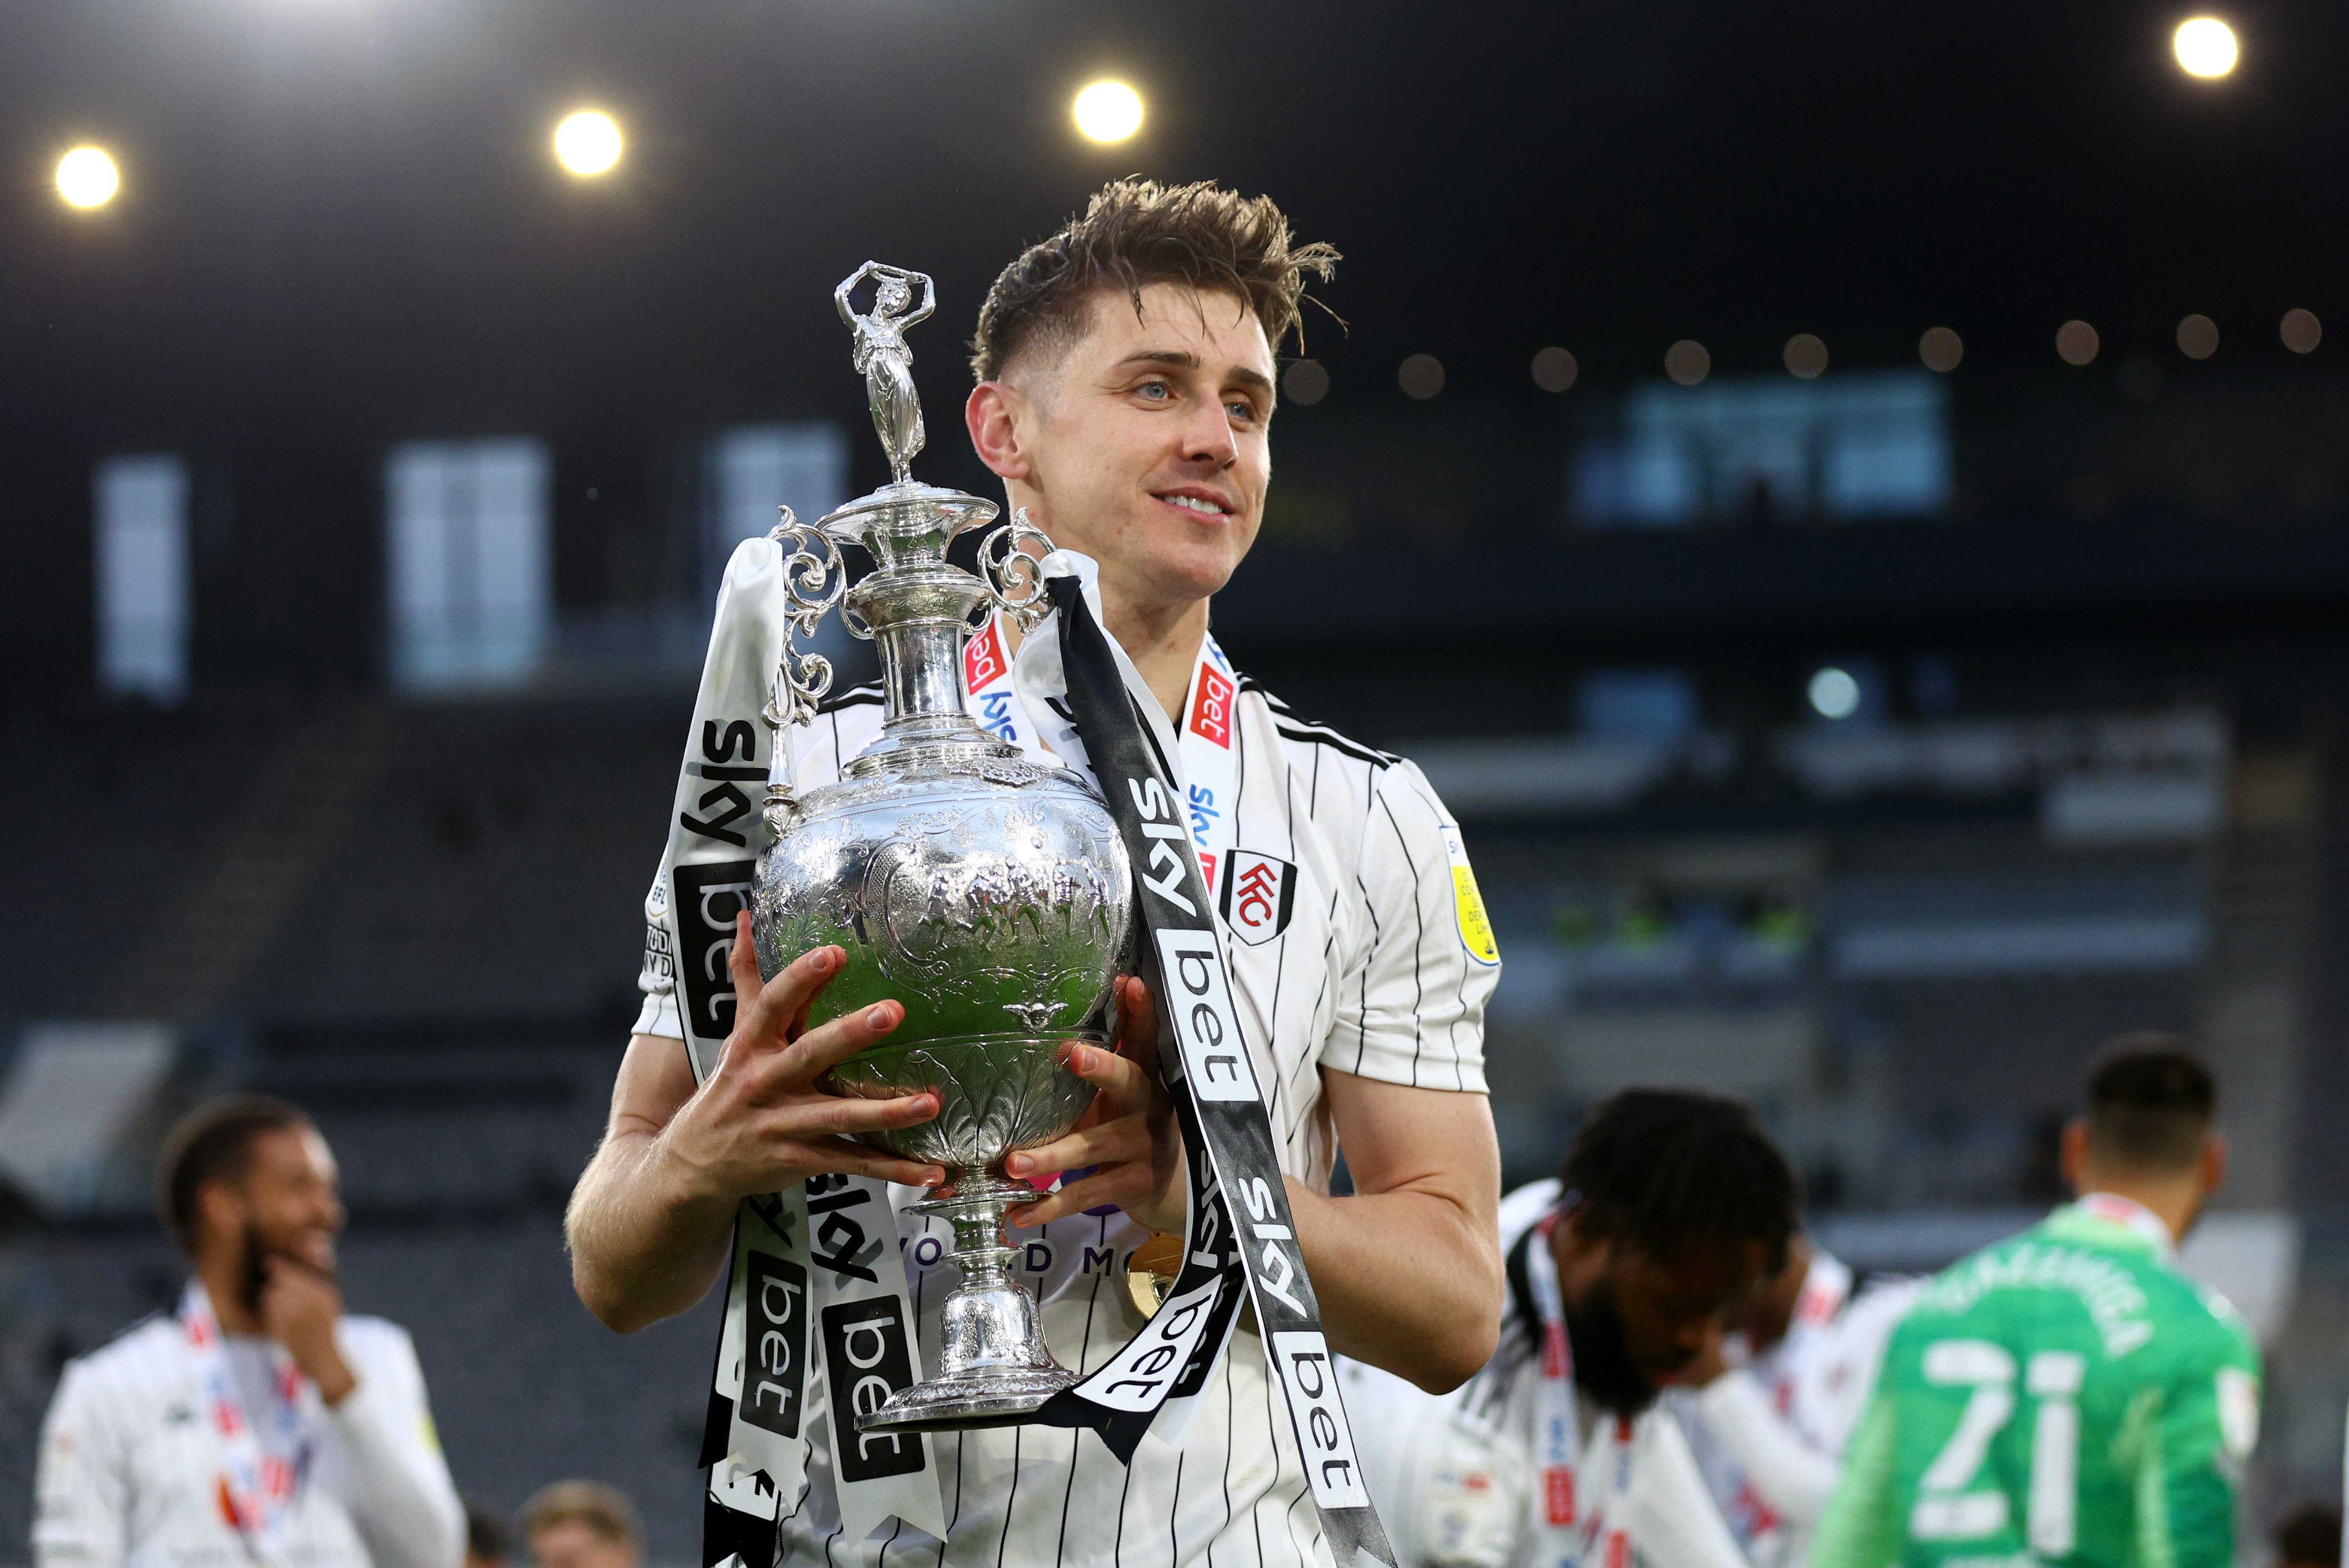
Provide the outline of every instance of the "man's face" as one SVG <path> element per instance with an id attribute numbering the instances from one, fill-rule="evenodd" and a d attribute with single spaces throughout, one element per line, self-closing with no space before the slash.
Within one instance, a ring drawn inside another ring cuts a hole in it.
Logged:
<path id="1" fill-rule="evenodd" d="M 1621 1415 L 1636 1414 L 1653 1401 L 1661 1385 L 1687 1367 L 1702 1349 L 1709 1331 L 1725 1309 L 1744 1300 L 1761 1278 L 1768 1256 L 1763 1243 L 1714 1237 L 1692 1237 L 1658 1254 L 1585 1233 L 1572 1219 L 1553 1233 L 1577 1383 L 1602 1406 Z"/>
<path id="2" fill-rule="evenodd" d="M 549 1523 L 531 1535 L 530 1546 L 535 1568 L 636 1568 L 638 1554 L 625 1542 L 616 1541 L 582 1520 L 565 1519 Z"/>
<path id="3" fill-rule="evenodd" d="M 1252 544 L 1260 525 L 1270 469 L 1268 429 L 1274 401 L 1272 352 L 1259 322 L 1238 295 L 1154 283 L 1142 289 L 1139 316 L 1122 290 L 1095 293 L 1088 330 L 1056 359 L 1040 344 L 1032 366 L 1014 362 L 1005 379 L 1018 393 L 1025 485 L 1039 498 L 1040 523 L 1056 542 L 1100 560 L 1108 586 L 1136 604 L 1179 607 L 1221 590 Z"/>
<path id="4" fill-rule="evenodd" d="M 248 1144 L 246 1169 L 239 1181 L 222 1183 L 206 1211 L 216 1220 L 227 1220 L 230 1233 L 243 1236 L 247 1251 L 288 1257 L 330 1274 L 336 1264 L 336 1241 L 346 1219 L 337 1193 L 337 1172 L 331 1152 L 314 1128 L 274 1129 L 255 1135 Z"/>

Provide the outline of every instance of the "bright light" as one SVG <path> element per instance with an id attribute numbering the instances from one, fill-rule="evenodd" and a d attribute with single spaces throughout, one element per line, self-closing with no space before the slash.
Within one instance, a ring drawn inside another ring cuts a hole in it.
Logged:
<path id="1" fill-rule="evenodd" d="M 1816 712 L 1832 721 L 1848 717 L 1858 709 L 1861 695 L 1859 683 L 1850 673 L 1839 667 L 1826 666 L 1816 671 L 1808 682 L 1807 699 Z"/>
<path id="2" fill-rule="evenodd" d="M 620 128 L 609 115 L 597 110 L 583 110 L 568 116 L 557 126 L 553 143 L 558 161 L 571 173 L 585 177 L 602 176 L 618 164 L 624 146 Z"/>
<path id="3" fill-rule="evenodd" d="M 1406 395 L 1416 400 L 1426 400 L 1439 395 L 1445 383 L 1445 371 L 1441 362 L 1433 356 L 1422 353 L 1407 356 L 1398 368 L 1398 383 Z"/>
<path id="4" fill-rule="evenodd" d="M 91 210 L 108 203 L 119 191 L 119 176 L 116 164 L 106 151 L 95 146 L 79 146 L 65 153 L 56 170 L 56 185 L 61 196 L 70 206 Z"/>
<path id="5" fill-rule="evenodd" d="M 2082 366 L 2093 362 L 2100 349 L 2100 339 L 2093 326 L 2082 320 L 2074 319 L 2064 324 L 2055 334 L 2055 345 L 2060 358 L 2069 365 Z"/>
<path id="6" fill-rule="evenodd" d="M 1112 80 L 1102 80 L 1087 85 L 1076 96 L 1071 108 L 1079 132 L 1092 141 L 1106 144 L 1123 142 L 1136 134 L 1143 120 L 1143 105 L 1137 92 L 1126 83 Z"/>
<path id="7" fill-rule="evenodd" d="M 1919 349 L 1920 360 L 1930 369 L 1937 373 L 1946 374 L 1954 370 L 1963 359 L 1963 345 L 1960 335 L 1951 328 L 1936 326 L 1929 329 L 1920 337 Z"/>
<path id="8" fill-rule="evenodd" d="M 1799 379 L 1814 379 L 1823 374 L 1829 362 L 1828 350 L 1823 340 L 1815 335 L 1806 333 L 1796 335 L 1788 340 L 1782 352 L 1782 360 L 1788 372 Z"/>
<path id="9" fill-rule="evenodd" d="M 2211 16 L 2198 16 L 2183 22 L 2174 34 L 2173 47 L 2178 63 L 2188 74 L 2203 78 L 2216 78 L 2229 75 L 2238 64 L 2239 47 L 2234 31 L 2224 22 Z"/>
<path id="10" fill-rule="evenodd" d="M 2175 335 L 2179 351 L 2189 358 L 2199 360 L 2209 358 L 2219 347 L 2220 335 L 2215 323 L 2207 315 L 2193 314 L 2183 318 L 2177 327 Z"/>
<path id="11" fill-rule="evenodd" d="M 1692 386 L 1703 381 L 1710 373 L 1711 362 L 1709 352 L 1698 341 L 1683 339 L 1674 343 L 1666 350 L 1664 365 L 1668 377 L 1679 386 Z"/>
<path id="12" fill-rule="evenodd" d="M 2294 308 L 2285 314 L 2280 325 L 2280 335 L 2285 346 L 2294 353 L 2304 355 L 2312 352 L 2321 344 L 2323 333 L 2320 319 L 2304 308 Z"/>

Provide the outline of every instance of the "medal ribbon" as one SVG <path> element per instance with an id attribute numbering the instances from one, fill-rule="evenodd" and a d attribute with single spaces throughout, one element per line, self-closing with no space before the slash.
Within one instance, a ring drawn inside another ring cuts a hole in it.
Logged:
<path id="1" fill-rule="evenodd" d="M 1635 1427 L 1631 1418 L 1613 1415 L 1606 1506 L 1595 1511 L 1584 1511 L 1576 1491 L 1581 1449 L 1570 1337 L 1566 1326 L 1561 1287 L 1550 1239 L 1576 1201 L 1571 1196 L 1537 1223 L 1526 1254 L 1526 1275 L 1540 1320 L 1540 1347 L 1534 1410 L 1537 1489 L 1531 1501 L 1540 1562 L 1547 1568 L 1578 1568 L 1601 1546 L 1600 1568 L 1630 1568 L 1632 1553 L 1630 1496 Z"/>
<path id="2" fill-rule="evenodd" d="M 1054 645 L 1068 726 L 1051 740 L 1064 765 L 1089 768 L 1123 838 L 1136 874 L 1146 969 L 1154 970 L 1163 1037 L 1176 1047 L 1160 1056 L 1192 1155 L 1193 1242 L 1174 1290 L 1136 1339 L 1092 1378 L 1055 1398 L 1039 1420 L 1124 1434 L 1195 1377 L 1202 1383 L 1221 1346 L 1201 1356 L 1215 1313 L 1236 1308 L 1239 1292 L 1229 1287 L 1233 1250 L 1289 1416 L 1308 1482 L 1338 1568 L 1350 1568 L 1363 1554 L 1391 1564 L 1396 1560 L 1367 1492 L 1290 1212 L 1268 1111 L 1230 993 L 1218 928 L 1180 781 L 1149 716 L 1157 708 L 1131 663 L 1101 629 L 1075 559 L 1058 552 L 1045 565 L 1058 624 Z M 1237 1234 L 1231 1194 L 1247 1209 L 1247 1233 Z"/>
<path id="3" fill-rule="evenodd" d="M 272 1396 L 266 1411 L 246 1411 L 228 1365 L 224 1338 L 202 1283 L 191 1279 L 176 1315 L 196 1365 L 207 1408 L 205 1414 L 222 1451 L 222 1466 L 215 1489 L 222 1511 L 256 1560 L 265 1560 L 274 1532 L 298 1497 L 311 1467 L 312 1449 L 302 1430 L 301 1398 L 307 1382 L 285 1349 L 272 1345 Z M 277 1439 L 275 1453 L 262 1440 L 261 1423 L 265 1421 Z"/>

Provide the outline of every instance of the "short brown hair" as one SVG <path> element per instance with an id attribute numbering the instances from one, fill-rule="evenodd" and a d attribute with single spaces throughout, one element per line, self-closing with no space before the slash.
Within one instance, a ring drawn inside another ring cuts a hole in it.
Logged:
<path id="1" fill-rule="evenodd" d="M 235 1180 L 244 1173 L 253 1139 L 266 1131 L 310 1128 L 311 1120 L 301 1109 L 279 1098 L 258 1094 L 239 1094 L 210 1099 L 188 1113 L 167 1132 L 157 1161 L 157 1202 L 159 1217 L 176 1244 L 184 1252 L 192 1253 L 198 1195 L 204 1184 L 216 1180 Z"/>
<path id="2" fill-rule="evenodd" d="M 1124 292 L 1139 315 L 1143 285 L 1163 282 L 1236 294 L 1247 302 L 1275 347 L 1299 325 L 1308 276 L 1327 280 L 1340 256 L 1328 243 L 1295 243 L 1288 219 L 1268 197 L 1246 198 L 1207 181 L 1171 186 L 1131 178 L 1108 183 L 1057 233 L 1027 248 L 998 276 L 981 308 L 970 361 L 977 380 L 995 380 L 1022 351 L 1039 344 L 1063 347 L 1083 331 L 1093 294 L 1112 287 Z"/>
<path id="3" fill-rule="evenodd" d="M 643 1532 L 637 1514 L 624 1493 L 610 1484 L 589 1480 L 574 1479 L 555 1481 L 541 1489 L 524 1503 L 519 1518 L 524 1541 L 533 1541 L 543 1530 L 564 1522 L 578 1522 L 605 1541 L 642 1552 Z"/>
<path id="4" fill-rule="evenodd" d="M 2101 1162 L 2146 1170 L 2173 1171 L 2191 1167 L 2199 1159 L 2217 1111 L 2216 1079 L 2190 1041 L 2174 1034 L 2149 1032 L 2120 1036 L 2108 1042 L 2091 1065 L 2086 1084 L 2086 1119 L 2089 1150 Z"/>

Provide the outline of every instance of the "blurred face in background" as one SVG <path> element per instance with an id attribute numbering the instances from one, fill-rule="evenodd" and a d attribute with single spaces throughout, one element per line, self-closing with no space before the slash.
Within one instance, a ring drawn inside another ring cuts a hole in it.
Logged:
<path id="1" fill-rule="evenodd" d="M 1689 1367 L 1705 1347 L 1725 1309 L 1743 1303 L 1763 1277 L 1768 1250 L 1758 1241 L 1699 1235 L 1653 1252 L 1592 1232 L 1576 1215 L 1552 1231 L 1577 1385 L 1602 1407 L 1619 1415 L 1636 1415 L 1654 1401 L 1663 1384 Z"/>
<path id="2" fill-rule="evenodd" d="M 613 1535 L 587 1519 L 574 1517 L 555 1520 L 539 1528 L 531 1535 L 530 1545 L 534 1568 L 637 1568 L 640 1555 L 634 1544 Z"/>
<path id="3" fill-rule="evenodd" d="M 254 1135 L 247 1145 L 244 1169 L 237 1178 L 209 1182 L 202 1194 L 201 1208 L 206 1239 L 200 1245 L 233 1247 L 243 1265 L 257 1274 L 263 1256 L 283 1256 L 330 1275 L 336 1267 L 336 1243 L 346 1219 L 338 1195 L 338 1174 L 331 1151 L 315 1128 L 302 1126 L 265 1130 Z"/>
<path id="4" fill-rule="evenodd" d="M 1003 379 L 1012 431 L 1008 444 L 995 447 L 980 436 L 981 455 L 1009 482 L 1015 504 L 1029 504 L 1055 543 L 1095 557 L 1111 593 L 1135 605 L 1181 607 L 1220 591 L 1250 547 L 1260 527 L 1269 476 L 1268 423 L 1273 410 L 1273 355 L 1261 325 L 1240 295 L 1154 283 L 1142 289 L 1139 316 L 1123 292 L 1104 289 L 1092 295 L 1090 325 L 1072 344 L 1038 343 L 1007 368 Z"/>

